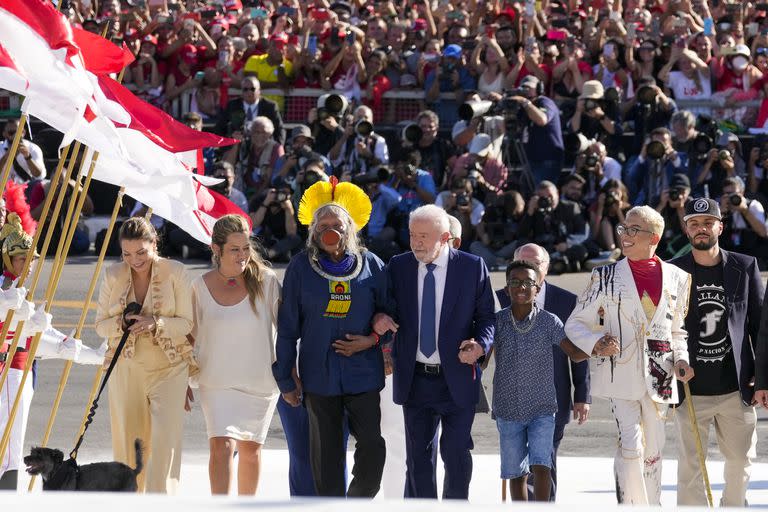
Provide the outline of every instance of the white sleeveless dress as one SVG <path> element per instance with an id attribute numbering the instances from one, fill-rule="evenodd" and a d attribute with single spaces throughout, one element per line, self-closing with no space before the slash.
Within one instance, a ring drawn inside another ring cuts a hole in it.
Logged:
<path id="1" fill-rule="evenodd" d="M 222 306 L 215 301 L 201 276 L 193 282 L 193 296 L 195 315 L 193 334 L 195 338 L 195 350 L 200 369 L 198 377 L 199 399 L 206 423 L 208 437 L 225 437 L 264 444 L 279 395 L 279 390 L 272 375 L 271 366 L 275 359 L 275 347 L 277 310 L 280 297 L 280 285 L 275 273 L 268 269 L 263 284 L 263 299 L 256 301 L 258 315 L 254 313 L 247 295 L 238 305 Z"/>

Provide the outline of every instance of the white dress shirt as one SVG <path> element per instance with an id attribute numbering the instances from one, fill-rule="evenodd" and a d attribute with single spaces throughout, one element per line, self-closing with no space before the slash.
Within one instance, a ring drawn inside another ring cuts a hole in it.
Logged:
<path id="1" fill-rule="evenodd" d="M 447 267 L 449 259 L 449 246 L 445 244 L 436 258 L 432 263 L 436 265 L 433 271 L 435 286 L 435 331 L 436 351 L 429 357 L 425 356 L 421 350 L 420 327 L 419 330 L 419 344 L 416 357 L 416 361 L 427 364 L 440 364 L 440 357 L 438 348 L 439 344 L 439 339 L 440 319 L 447 273 Z M 419 328 L 421 324 L 421 310 L 424 279 L 427 274 L 426 264 L 419 262 L 418 271 L 418 294 Z"/>
<path id="2" fill-rule="evenodd" d="M 535 298 L 535 304 L 541 311 L 545 310 L 545 306 L 546 290 L 547 285 L 546 282 L 543 282 L 541 288 L 537 294 Z"/>

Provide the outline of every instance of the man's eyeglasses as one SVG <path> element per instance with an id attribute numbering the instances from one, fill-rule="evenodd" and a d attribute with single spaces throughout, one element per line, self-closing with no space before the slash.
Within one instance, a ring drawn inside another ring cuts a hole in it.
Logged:
<path id="1" fill-rule="evenodd" d="M 508 287 L 513 288 L 532 288 L 538 285 L 534 280 L 528 279 L 521 280 L 519 279 L 511 279 L 507 281 Z"/>
<path id="2" fill-rule="evenodd" d="M 256 91 L 257 89 L 253 87 L 244 87 L 243 86 L 242 91 Z"/>
<path id="3" fill-rule="evenodd" d="M 651 234 L 655 233 L 652 231 L 642 229 L 632 226 L 628 226 L 621 224 L 616 227 L 616 231 L 619 236 L 627 236 L 632 237 L 636 236 L 640 232 L 648 233 Z"/>

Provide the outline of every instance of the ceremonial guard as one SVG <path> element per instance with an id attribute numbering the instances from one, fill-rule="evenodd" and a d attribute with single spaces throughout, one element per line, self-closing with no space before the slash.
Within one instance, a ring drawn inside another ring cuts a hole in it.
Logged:
<path id="1" fill-rule="evenodd" d="M 34 391 L 34 380 L 33 375 L 27 377 L 21 390 L 21 383 L 25 368 L 29 363 L 29 350 L 33 336 L 39 332 L 43 332 L 35 356 L 41 358 L 51 358 L 68 359 L 81 364 L 102 364 L 104 357 L 104 347 L 96 350 L 84 345 L 80 340 L 69 337 L 50 327 L 51 316 L 44 311 L 42 305 L 36 313 L 34 304 L 25 300 L 26 289 L 15 287 L 17 278 L 22 272 L 33 241 L 32 237 L 23 230 L 21 220 L 18 214 L 10 212 L 0 234 L 3 272 L 0 282 L 0 317 L 4 320 L 10 308 L 16 311 L 5 341 L 0 348 L 0 372 L 6 364 L 11 366 L 7 371 L 7 379 L 0 393 L 0 432 L 6 428 L 17 394 L 21 391 L 21 399 L 11 429 L 8 447 L 0 464 L 0 490 L 15 490 L 18 482 L 18 470 L 22 463 L 24 440 L 30 406 Z M 15 334 L 15 326 L 21 321 L 25 321 L 20 342 L 12 359 L 8 361 L 8 352 Z"/>

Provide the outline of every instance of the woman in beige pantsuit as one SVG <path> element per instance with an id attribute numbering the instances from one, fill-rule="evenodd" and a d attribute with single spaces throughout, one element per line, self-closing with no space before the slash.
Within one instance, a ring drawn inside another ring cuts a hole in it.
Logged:
<path id="1" fill-rule="evenodd" d="M 129 330 L 130 334 L 109 381 L 109 400 L 114 458 L 131 466 L 135 465 L 134 440 L 139 437 L 145 445 L 145 469 L 138 477 L 139 492 L 174 494 L 179 482 L 185 393 L 189 374 L 196 372 L 193 349 L 186 336 L 192 331 L 193 317 L 191 283 L 183 264 L 159 257 L 157 253 L 157 236 L 151 224 L 142 218 L 130 218 L 121 226 L 119 237 L 123 261 L 108 268 L 101 286 L 96 321 L 96 330 L 99 336 L 108 338 L 109 345 L 104 364 L 108 366 L 124 330 Z M 132 301 L 143 305 L 139 315 L 127 315 L 126 320 L 136 320 L 129 328 L 124 322 L 123 310 Z"/>

